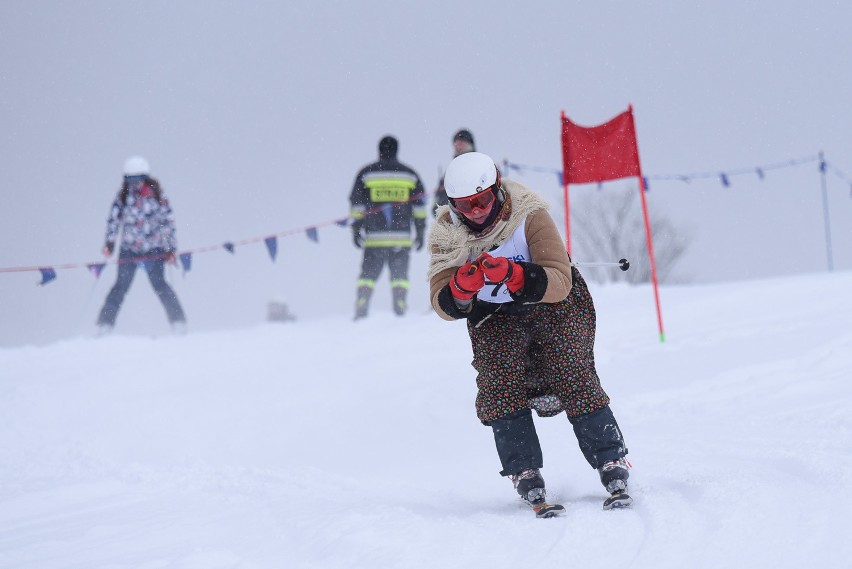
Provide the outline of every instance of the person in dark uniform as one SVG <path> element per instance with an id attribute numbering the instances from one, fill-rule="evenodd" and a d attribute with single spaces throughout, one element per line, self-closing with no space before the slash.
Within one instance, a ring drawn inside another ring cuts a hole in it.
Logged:
<path id="1" fill-rule="evenodd" d="M 477 151 L 472 133 L 466 129 L 460 129 L 453 137 L 452 141 L 454 152 L 454 158 L 465 153 Z M 446 190 L 444 186 L 444 176 L 439 181 L 438 186 L 434 192 L 432 211 L 433 218 L 435 217 L 438 206 L 448 205 L 448 200 Z"/>
<path id="2" fill-rule="evenodd" d="M 385 264 L 389 266 L 394 312 L 400 316 L 404 315 L 407 308 L 406 300 L 409 287 L 408 272 L 410 253 L 412 245 L 419 251 L 424 243 L 426 215 L 424 198 L 425 194 L 421 180 L 415 170 L 397 160 L 398 140 L 392 136 L 384 136 L 379 143 L 379 160 L 367 165 L 358 172 L 350 196 L 350 215 L 353 219 L 352 228 L 354 245 L 364 251 L 360 275 L 357 283 L 356 320 L 367 316 L 371 297 L 377 280 Z M 412 224 L 415 230 L 415 236 L 412 243 L 411 232 Z"/>

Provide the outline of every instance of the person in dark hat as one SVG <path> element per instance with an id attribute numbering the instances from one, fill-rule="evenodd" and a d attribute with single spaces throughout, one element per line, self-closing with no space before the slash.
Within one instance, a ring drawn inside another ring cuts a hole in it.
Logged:
<path id="1" fill-rule="evenodd" d="M 452 141 L 454 152 L 454 158 L 465 153 L 477 151 L 472 133 L 466 129 L 461 129 L 454 134 Z M 442 176 L 434 192 L 432 212 L 434 218 L 438 207 L 449 203 L 444 185 L 444 177 Z"/>
<path id="2" fill-rule="evenodd" d="M 379 160 L 362 168 L 357 175 L 350 196 L 350 215 L 353 220 L 351 227 L 355 246 L 364 250 L 361 272 L 357 283 L 356 320 L 367 316 L 371 297 L 377 280 L 385 264 L 389 266 L 393 300 L 393 311 L 401 317 L 407 310 L 406 299 L 409 286 L 408 269 L 411 248 L 422 249 L 424 243 L 426 219 L 425 192 L 418 174 L 410 167 L 397 160 L 398 140 L 392 136 L 385 136 L 378 142 Z M 411 225 L 415 228 L 415 239 L 411 239 Z"/>

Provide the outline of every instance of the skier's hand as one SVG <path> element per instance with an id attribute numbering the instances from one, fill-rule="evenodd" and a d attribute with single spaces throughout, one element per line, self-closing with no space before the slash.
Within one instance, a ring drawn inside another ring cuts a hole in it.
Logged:
<path id="1" fill-rule="evenodd" d="M 424 243 L 424 238 L 423 234 L 418 232 L 416 236 L 415 235 L 414 243 L 413 243 L 416 250 L 417 251 L 418 251 L 422 250 Z"/>
<path id="2" fill-rule="evenodd" d="M 114 249 L 114 243 L 110 242 L 107 242 L 104 246 L 102 250 L 103 253 L 105 257 L 111 257 L 113 253 Z"/>
<path id="3" fill-rule="evenodd" d="M 453 276 L 449 285 L 451 293 L 455 299 L 464 301 L 472 299 L 476 294 L 485 284 L 485 278 L 480 266 L 479 260 L 471 262 L 469 261 L 457 269 L 456 273 Z"/>
<path id="4" fill-rule="evenodd" d="M 504 257 L 493 257 L 485 251 L 477 260 L 480 264 L 483 272 L 489 283 L 500 284 L 505 284 L 511 293 L 515 293 L 523 288 L 525 282 L 523 268 L 515 262 Z"/>
<path id="5" fill-rule="evenodd" d="M 176 265 L 176 256 L 175 252 L 169 252 L 167 253 L 166 254 L 165 261 L 167 264 Z"/>

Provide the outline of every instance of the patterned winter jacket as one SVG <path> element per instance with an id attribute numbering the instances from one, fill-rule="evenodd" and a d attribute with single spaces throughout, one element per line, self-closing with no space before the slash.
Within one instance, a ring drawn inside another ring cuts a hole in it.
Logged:
<path id="1" fill-rule="evenodd" d="M 166 253 L 176 252 L 177 246 L 173 212 L 165 196 L 160 193 L 156 180 L 149 178 L 139 181 L 128 183 L 126 198 L 122 204 L 122 191 L 118 195 L 112 205 L 108 220 L 105 240 L 108 247 L 113 248 L 120 231 L 122 234 L 120 248 L 143 254 L 155 249 L 163 249 Z"/>

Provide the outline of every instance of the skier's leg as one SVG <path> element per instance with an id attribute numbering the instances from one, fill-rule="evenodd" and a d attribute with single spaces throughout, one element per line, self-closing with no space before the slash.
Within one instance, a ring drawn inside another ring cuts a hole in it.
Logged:
<path id="1" fill-rule="evenodd" d="M 150 281 L 158 297 L 166 310 L 168 320 L 172 324 L 179 322 L 185 322 L 185 315 L 173 289 L 169 286 L 164 277 L 164 266 L 165 262 L 163 258 L 149 259 L 145 261 L 144 265 Z M 155 256 L 164 254 L 163 250 L 153 250 L 148 255 Z"/>
<path id="2" fill-rule="evenodd" d="M 542 468 L 543 464 L 542 451 L 530 409 L 522 409 L 503 418 L 491 421 L 490 425 L 493 431 L 496 447 L 503 469 L 499 474 L 506 476 L 517 474 L 525 470 Z"/>
<path id="3" fill-rule="evenodd" d="M 410 248 L 400 248 L 391 251 L 389 254 L 389 265 L 391 281 L 393 305 L 393 309 L 396 314 L 400 316 L 404 315 L 407 309 L 407 293 L 409 288 L 408 271 L 410 255 Z"/>
<path id="4" fill-rule="evenodd" d="M 530 409 L 524 409 L 505 417 L 490 422 L 502 468 L 501 475 L 510 477 L 515 489 L 522 498 L 533 505 L 541 504 L 546 502 L 545 482 L 542 477 L 539 470 L 543 465 L 542 451 Z"/>
<path id="5" fill-rule="evenodd" d="M 632 499 L 627 493 L 627 486 L 630 464 L 625 457 L 627 450 L 619 427 L 609 406 L 594 412 L 574 417 L 569 416 L 582 451 L 589 464 L 598 471 L 602 484 L 611 495 L 604 503 L 604 509 L 627 507 L 632 503 Z"/>
<path id="6" fill-rule="evenodd" d="M 577 270 L 573 269 L 573 287 L 566 302 L 538 307 L 534 339 L 542 346 L 541 358 L 537 358 L 538 370 L 548 381 L 552 389 L 558 396 L 570 420 L 581 451 L 589 464 L 598 471 L 605 486 L 612 493 L 610 481 L 618 478 L 623 484 L 622 490 L 626 488 L 628 462 L 622 458 L 628 453 L 621 431 L 609 406 L 609 398 L 601 386 L 594 362 L 594 346 L 596 319 L 593 302 L 585 282 Z"/>
<path id="7" fill-rule="evenodd" d="M 578 416 L 568 416 L 571 423 L 580 448 L 588 463 L 595 469 L 599 469 L 609 462 L 619 460 L 628 453 L 622 434 L 610 407 L 606 406 L 596 411 Z"/>
<path id="8" fill-rule="evenodd" d="M 377 280 L 382 270 L 386 253 L 386 248 L 380 247 L 366 247 L 364 250 L 360 275 L 357 284 L 357 293 L 355 319 L 366 317 L 368 313 L 370 300 Z"/>
<path id="9" fill-rule="evenodd" d="M 545 501 L 544 481 L 539 471 L 543 464 L 542 451 L 529 406 L 526 379 L 530 338 L 527 319 L 523 316 L 495 314 L 476 325 L 468 324 L 474 354 L 473 365 L 478 372 L 476 405 L 478 418 L 485 424 L 491 427 L 502 468 L 501 475 L 510 477 L 518 493 L 531 504 L 538 504 Z"/>
<path id="10" fill-rule="evenodd" d="M 117 279 L 114 285 L 106 297 L 105 302 L 99 314 L 97 325 L 111 328 L 114 326 L 117 316 L 126 294 L 132 282 L 136 269 L 136 262 L 132 261 L 133 255 L 130 251 L 121 250 L 119 254 L 118 273 Z"/>

